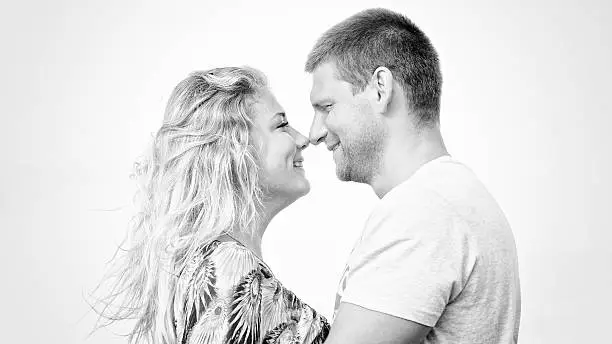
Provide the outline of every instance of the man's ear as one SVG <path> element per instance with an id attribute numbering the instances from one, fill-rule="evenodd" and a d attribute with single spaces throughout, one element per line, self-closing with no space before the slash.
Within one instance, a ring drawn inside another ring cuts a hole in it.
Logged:
<path id="1" fill-rule="evenodd" d="M 392 100 L 393 92 L 393 83 L 394 79 L 391 71 L 387 67 L 381 66 L 376 69 L 372 75 L 370 82 L 370 86 L 372 91 L 372 106 L 377 113 L 385 113 Z"/>

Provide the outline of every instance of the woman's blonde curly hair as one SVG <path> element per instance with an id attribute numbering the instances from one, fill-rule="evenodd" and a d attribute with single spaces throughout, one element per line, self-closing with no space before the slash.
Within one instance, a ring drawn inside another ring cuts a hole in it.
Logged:
<path id="1" fill-rule="evenodd" d="M 177 85 L 171 95 L 166 108 L 163 124 L 154 137 L 150 150 L 143 159 L 135 164 L 134 175 L 139 187 L 136 199 L 138 209 L 125 239 L 113 257 L 111 269 L 94 293 L 100 292 L 103 284 L 109 287 L 102 297 L 96 297 L 93 306 L 100 316 L 97 328 L 106 326 L 120 320 L 132 319 L 136 323 L 127 338 L 130 343 L 175 343 L 171 312 L 171 302 L 177 271 L 181 270 L 196 251 L 212 239 L 235 228 L 248 231 L 255 227 L 261 216 L 262 193 L 259 176 L 260 167 L 258 153 L 252 138 L 253 119 L 251 107 L 259 91 L 267 87 L 267 81 L 262 73 L 249 67 L 229 67 L 193 72 Z"/>

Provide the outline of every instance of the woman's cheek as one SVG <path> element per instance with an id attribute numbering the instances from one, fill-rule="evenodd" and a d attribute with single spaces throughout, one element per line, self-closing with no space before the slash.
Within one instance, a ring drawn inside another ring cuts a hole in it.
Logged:
<path id="1" fill-rule="evenodd" d="M 280 155 L 286 158 L 295 155 L 295 149 L 296 145 L 295 140 L 289 131 L 282 132 L 282 136 L 278 137 L 278 141 L 274 143 L 276 147 L 278 147 Z"/>

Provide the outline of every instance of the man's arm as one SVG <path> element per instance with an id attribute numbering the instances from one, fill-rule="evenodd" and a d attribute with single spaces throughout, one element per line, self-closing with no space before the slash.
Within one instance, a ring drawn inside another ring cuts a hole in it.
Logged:
<path id="1" fill-rule="evenodd" d="M 324 344 L 367 344 L 388 344 L 399 343 L 404 344 L 421 343 L 431 328 L 422 324 L 375 311 L 350 303 L 342 302 L 340 306 L 329 335 Z"/>

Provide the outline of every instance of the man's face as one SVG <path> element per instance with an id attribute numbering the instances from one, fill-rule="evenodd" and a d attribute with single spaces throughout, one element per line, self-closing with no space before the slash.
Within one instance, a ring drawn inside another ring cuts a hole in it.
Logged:
<path id="1" fill-rule="evenodd" d="M 385 131 L 385 127 L 378 115 L 374 113 L 367 96 L 367 92 L 372 92 L 367 86 L 363 92 L 353 95 L 351 84 L 338 78 L 334 63 L 329 62 L 321 65 L 313 72 L 313 84 L 310 95 L 310 99 L 315 112 L 309 135 L 311 143 L 316 144 L 324 142 L 328 149 L 333 152 L 333 158 L 336 165 L 336 173 L 339 180 L 369 183 L 380 167 Z"/>

